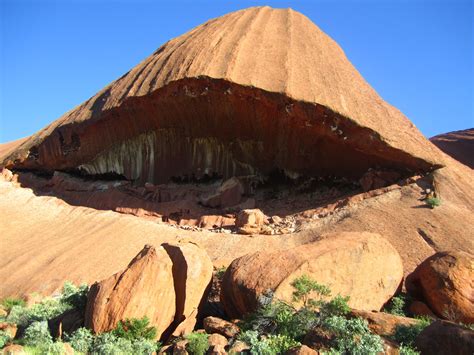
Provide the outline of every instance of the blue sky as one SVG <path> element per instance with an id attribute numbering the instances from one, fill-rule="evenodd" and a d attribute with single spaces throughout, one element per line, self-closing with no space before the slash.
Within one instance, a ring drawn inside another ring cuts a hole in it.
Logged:
<path id="1" fill-rule="evenodd" d="M 453 0 L 436 1 L 408 0 L 388 1 L 384 0 L 358 1 L 329 0 L 259 1 L 215 0 L 210 1 L 122 0 L 0 0 L 0 142 L 5 142 L 32 134 L 85 100 L 140 62 L 165 42 L 212 18 L 246 7 L 261 5 L 284 8 L 290 7 L 303 13 L 340 44 L 351 62 L 384 99 L 401 110 L 428 137 L 440 133 L 474 126 L 473 63 L 474 29 L 473 1 Z"/>

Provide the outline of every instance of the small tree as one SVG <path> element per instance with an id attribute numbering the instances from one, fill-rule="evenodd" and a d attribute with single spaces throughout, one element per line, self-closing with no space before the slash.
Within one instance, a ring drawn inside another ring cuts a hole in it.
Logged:
<path id="1" fill-rule="evenodd" d="M 127 340 L 143 339 L 152 340 L 156 338 L 157 332 L 156 328 L 149 325 L 149 320 L 146 316 L 140 319 L 133 318 L 120 321 L 118 323 L 116 328 L 113 332 L 114 335 L 120 338 L 129 339 Z"/>
<path id="2" fill-rule="evenodd" d="M 322 301 L 311 298 L 311 293 L 316 293 L 320 297 L 328 297 L 331 293 L 330 289 L 326 286 L 320 284 L 306 275 L 302 275 L 302 276 L 294 280 L 291 285 L 296 289 L 293 293 L 293 302 L 303 302 L 303 308 L 312 308 L 320 306 L 322 303 Z"/>

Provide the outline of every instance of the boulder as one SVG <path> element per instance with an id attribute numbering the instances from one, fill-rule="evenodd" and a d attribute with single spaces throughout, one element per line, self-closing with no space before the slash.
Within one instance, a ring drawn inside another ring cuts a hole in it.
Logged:
<path id="1" fill-rule="evenodd" d="M 217 333 L 214 333 L 209 335 L 208 340 L 209 345 L 211 348 L 215 346 L 223 347 L 223 348 L 228 345 L 228 342 L 226 338 L 222 335 Z"/>
<path id="2" fill-rule="evenodd" d="M 393 315 L 388 313 L 380 312 L 375 312 L 359 310 L 352 310 L 351 315 L 356 317 L 360 317 L 364 319 L 368 322 L 370 330 L 374 333 L 383 336 L 389 336 L 393 335 L 398 325 L 399 326 L 413 326 L 418 324 L 418 321 L 416 319 L 405 317 Z"/>
<path id="3" fill-rule="evenodd" d="M 172 354 L 175 355 L 187 355 L 188 353 L 186 347 L 188 343 L 188 340 L 184 339 L 183 340 L 177 341 L 174 346 L 173 349 Z"/>
<path id="4" fill-rule="evenodd" d="M 285 250 L 268 252 L 263 251 L 243 256 L 233 261 L 224 275 L 221 294 L 221 300 L 228 315 L 233 318 L 239 318 L 246 313 L 256 311 L 259 297 L 271 289 L 275 298 L 291 302 L 294 289 L 291 284 L 297 278 L 305 274 L 322 284 L 329 286 L 333 295 L 350 296 L 349 305 L 353 308 L 365 310 L 379 310 L 393 295 L 399 286 L 403 276 L 403 266 L 399 254 L 389 242 L 377 234 L 344 232 L 326 235 L 319 241 Z"/>
<path id="5" fill-rule="evenodd" d="M 130 263 L 125 270 L 119 272 L 104 280 L 92 285 L 89 292 L 86 310 L 85 325 L 96 333 L 105 332 L 114 329 L 119 321 L 128 318 L 141 318 L 147 315 L 151 325 L 157 328 L 157 337 L 160 338 L 165 331 L 174 322 L 176 307 L 176 301 L 171 260 L 164 248 L 156 248 L 147 244 Z"/>
<path id="6" fill-rule="evenodd" d="M 223 182 L 223 183 L 215 193 L 207 197 L 201 199 L 201 202 L 204 206 L 216 208 L 218 207 L 223 208 L 234 206 L 240 203 L 244 192 L 244 188 L 238 178 L 233 177 Z"/>
<path id="7" fill-rule="evenodd" d="M 266 220 L 266 217 L 262 211 L 258 209 L 246 209 L 239 212 L 236 218 L 235 224 L 241 234 L 248 234 L 259 233 Z"/>
<path id="8" fill-rule="evenodd" d="M 461 251 L 457 252 L 446 251 L 444 252 L 439 252 L 422 262 L 408 278 L 406 283 L 408 291 L 416 298 L 424 300 L 432 311 L 440 317 L 455 321 L 467 323 L 474 323 L 474 259 L 473 255 Z"/>
<path id="9" fill-rule="evenodd" d="M 203 321 L 204 328 L 207 333 L 215 333 L 220 334 L 228 338 L 232 338 L 236 336 L 240 332 L 240 328 L 235 324 L 216 317 L 208 316 Z"/>
<path id="10" fill-rule="evenodd" d="M 0 322 L 0 331 L 2 331 L 9 335 L 10 338 L 15 338 L 18 329 L 16 324 L 14 324 L 6 322 Z"/>
<path id="11" fill-rule="evenodd" d="M 422 355 L 426 354 L 433 355 L 470 355 L 474 354 L 474 331 L 451 322 L 439 320 L 434 322 L 423 330 L 418 336 L 415 342 L 416 348 L 420 351 Z"/>
<path id="12" fill-rule="evenodd" d="M 2 354 L 5 355 L 25 355 L 27 354 L 23 347 L 23 346 L 16 344 L 10 344 L 8 345 L 2 349 Z"/>
<path id="13" fill-rule="evenodd" d="M 414 316 L 436 318 L 436 316 L 426 304 L 420 301 L 414 300 L 416 301 L 411 302 L 408 309 L 410 313 Z"/>
<path id="14" fill-rule="evenodd" d="M 176 307 L 175 322 L 178 326 L 173 334 L 176 336 L 184 335 L 192 331 L 196 323 L 198 313 L 198 309 L 206 298 L 211 283 L 213 272 L 213 265 L 206 251 L 195 244 L 190 242 L 175 244 L 162 244 L 173 264 L 172 270 L 174 281 L 174 288 L 176 296 Z"/>
<path id="15" fill-rule="evenodd" d="M 286 351 L 286 355 L 316 355 L 319 353 L 306 345 L 302 345 L 289 349 L 290 350 Z"/>
<path id="16" fill-rule="evenodd" d="M 236 354 L 245 353 L 250 350 L 250 346 L 249 346 L 244 342 L 237 340 L 232 345 L 229 350 L 229 354 Z"/>

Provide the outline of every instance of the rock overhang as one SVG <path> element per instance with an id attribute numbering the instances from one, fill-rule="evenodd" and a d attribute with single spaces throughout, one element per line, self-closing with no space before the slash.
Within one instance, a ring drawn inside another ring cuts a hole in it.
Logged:
<path id="1" fill-rule="evenodd" d="M 172 177 L 216 174 L 225 177 L 233 175 L 266 174 L 275 169 L 283 170 L 290 176 L 341 176 L 358 179 L 369 168 L 396 170 L 403 174 L 429 171 L 442 165 L 442 159 L 416 128 L 397 110 L 383 101 L 352 66 L 338 45 L 304 16 L 292 10 L 281 10 L 264 7 L 246 9 L 212 20 L 167 43 L 136 67 L 91 98 L 23 143 L 21 147 L 3 159 L 3 164 L 13 168 L 76 171 L 91 175 L 114 173 L 138 182 L 165 182 Z"/>

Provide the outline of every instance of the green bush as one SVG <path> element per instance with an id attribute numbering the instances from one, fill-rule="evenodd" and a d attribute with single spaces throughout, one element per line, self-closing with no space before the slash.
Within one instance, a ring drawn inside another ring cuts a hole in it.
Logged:
<path id="1" fill-rule="evenodd" d="M 372 334 L 369 329 L 366 321 L 360 318 L 347 319 L 341 316 L 334 316 L 327 318 L 324 322 L 323 327 L 334 335 L 332 350 L 345 354 L 361 355 L 376 354 L 383 351 L 383 346 L 382 339 L 377 335 Z"/>
<path id="2" fill-rule="evenodd" d="M 83 311 L 85 307 L 87 295 L 87 286 L 76 287 L 71 282 L 65 282 L 63 289 L 63 293 L 57 298 L 48 298 L 39 303 L 27 308 L 21 305 L 13 305 L 7 318 L 8 322 L 26 327 L 33 322 L 49 320 L 71 309 L 76 308 Z"/>
<path id="3" fill-rule="evenodd" d="M 48 347 L 54 342 L 49 332 L 48 323 L 45 321 L 41 321 L 39 322 L 34 322 L 26 328 L 24 336 L 24 344 L 28 346 L 37 347 Z"/>
<path id="4" fill-rule="evenodd" d="M 384 308 L 384 312 L 399 316 L 406 316 L 405 310 L 406 304 L 406 300 L 407 298 L 405 294 L 401 294 L 393 297 L 390 301 L 388 305 Z"/>
<path id="5" fill-rule="evenodd" d="M 393 337 L 399 344 L 404 345 L 410 347 L 414 346 L 414 343 L 417 337 L 421 332 L 425 328 L 431 323 L 431 320 L 427 318 L 419 318 L 416 325 L 409 326 L 401 325 L 397 326 Z"/>
<path id="6" fill-rule="evenodd" d="M 94 336 L 90 330 L 86 328 L 79 328 L 70 336 L 66 335 L 65 337 L 67 341 L 71 344 L 72 348 L 78 352 L 86 354 L 91 350 L 94 339 Z"/>
<path id="7" fill-rule="evenodd" d="M 66 307 L 68 306 L 82 311 L 85 310 L 86 305 L 87 301 L 87 294 L 89 290 L 88 285 L 84 284 L 79 287 L 68 281 L 66 281 L 63 286 L 60 301 L 61 305 L 62 304 Z"/>
<path id="8" fill-rule="evenodd" d="M 8 312 L 15 306 L 25 307 L 26 303 L 23 299 L 19 298 L 10 297 L 2 300 L 1 304 L 7 311 Z"/>
<path id="9" fill-rule="evenodd" d="M 190 354 L 195 355 L 204 355 L 208 349 L 209 348 L 208 339 L 208 334 L 204 333 L 200 333 L 194 332 L 187 335 L 186 338 L 188 340 L 187 349 Z"/>
<path id="10" fill-rule="evenodd" d="M 320 297 L 325 297 L 330 296 L 331 292 L 327 286 L 320 284 L 306 275 L 302 275 L 302 276 L 294 280 L 291 285 L 293 286 L 295 290 L 293 293 L 293 301 L 298 302 L 302 302 L 304 308 L 317 307 L 323 302 L 309 297 L 312 293 L 316 293 Z"/>
<path id="11" fill-rule="evenodd" d="M 432 209 L 441 205 L 441 200 L 439 198 L 435 197 L 432 197 L 425 199 L 425 203 Z"/>
<path id="12" fill-rule="evenodd" d="M 221 267 L 216 270 L 215 275 L 219 280 L 222 280 L 224 275 L 226 271 L 226 267 Z"/>
<path id="13" fill-rule="evenodd" d="M 31 355 L 61 355 L 65 354 L 64 344 L 61 342 L 51 342 L 53 343 L 44 344 L 37 346 L 24 346 L 24 350 L 26 354 Z"/>
<path id="14" fill-rule="evenodd" d="M 149 319 L 146 317 L 139 319 L 134 318 L 132 319 L 127 319 L 119 322 L 116 328 L 113 332 L 115 336 L 129 340 L 142 339 L 152 340 L 156 338 L 157 332 L 156 327 L 149 326 Z"/>
<path id="15" fill-rule="evenodd" d="M 420 355 L 421 353 L 416 350 L 412 347 L 404 345 L 401 345 L 399 349 L 399 355 Z"/>
<path id="16" fill-rule="evenodd" d="M 9 334 L 8 334 L 4 331 L 0 331 L 0 349 L 1 349 L 7 344 L 11 341 L 11 338 Z"/>
<path id="17" fill-rule="evenodd" d="M 239 339 L 249 345 L 251 354 L 258 355 L 267 355 L 282 354 L 293 347 L 301 345 L 301 344 L 290 337 L 285 335 L 277 334 L 279 335 L 260 336 L 257 331 L 250 330 L 242 333 L 239 337 Z"/>

